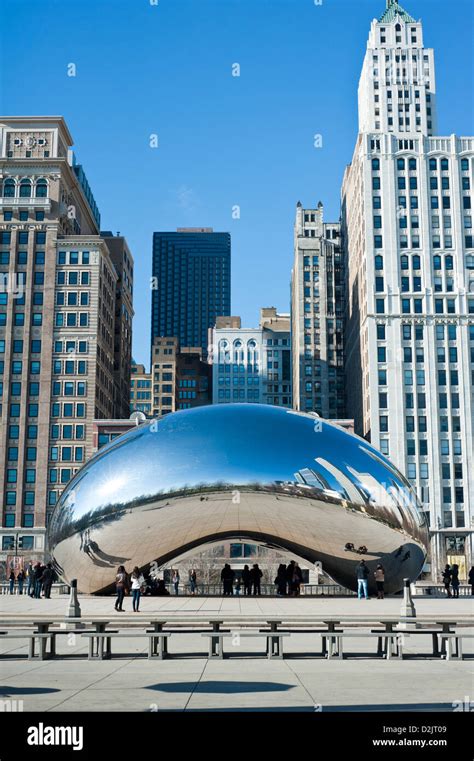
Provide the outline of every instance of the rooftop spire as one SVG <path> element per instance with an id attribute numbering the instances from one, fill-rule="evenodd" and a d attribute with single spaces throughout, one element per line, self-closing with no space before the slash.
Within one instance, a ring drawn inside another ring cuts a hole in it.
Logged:
<path id="1" fill-rule="evenodd" d="M 378 22 L 387 23 L 393 21 L 397 15 L 401 17 L 403 21 L 410 23 L 414 23 L 415 19 L 408 14 L 399 4 L 397 0 L 386 0 L 386 10 Z"/>

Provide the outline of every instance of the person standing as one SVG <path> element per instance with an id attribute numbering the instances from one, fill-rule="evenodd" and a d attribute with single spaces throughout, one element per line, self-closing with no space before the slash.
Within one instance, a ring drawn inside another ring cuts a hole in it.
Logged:
<path id="1" fill-rule="evenodd" d="M 115 610 L 119 612 L 123 612 L 123 604 L 127 582 L 127 576 L 124 565 L 119 565 L 116 576 L 116 595 Z"/>
<path id="2" fill-rule="evenodd" d="M 291 560 L 286 569 L 287 592 L 288 595 L 292 596 L 294 591 L 293 586 L 293 581 L 295 561 Z"/>
<path id="3" fill-rule="evenodd" d="M 460 584 L 459 575 L 459 567 L 457 564 L 453 564 L 451 571 L 451 582 L 453 593 L 453 598 L 459 598 L 459 588 Z"/>
<path id="4" fill-rule="evenodd" d="M 244 595 L 248 596 L 251 595 L 251 587 L 250 570 L 248 565 L 246 564 L 242 572 L 242 580 L 244 588 Z"/>
<path id="5" fill-rule="evenodd" d="M 358 598 L 362 599 L 363 596 L 365 599 L 369 599 L 368 590 L 368 580 L 369 570 L 366 565 L 364 560 L 361 560 L 357 567 L 356 571 L 358 586 Z"/>
<path id="6" fill-rule="evenodd" d="M 175 571 L 172 571 L 172 583 L 174 588 L 174 592 L 176 596 L 179 594 L 179 589 L 180 577 L 179 570 L 176 569 Z"/>
<path id="7" fill-rule="evenodd" d="M 145 580 L 143 576 L 140 572 L 138 566 L 135 566 L 133 570 L 130 578 L 131 584 L 131 588 L 132 602 L 133 612 L 139 612 L 139 605 L 140 601 L 141 591 L 145 584 Z"/>
<path id="8" fill-rule="evenodd" d="M 189 576 L 190 590 L 192 596 L 196 595 L 197 581 L 197 575 L 195 569 L 193 569 L 189 572 Z"/>
<path id="9" fill-rule="evenodd" d="M 235 574 L 229 564 L 225 563 L 224 567 L 221 572 L 221 580 L 223 584 L 223 596 L 233 596 L 233 583 Z"/>
<path id="10" fill-rule="evenodd" d="M 23 569 L 20 569 L 17 576 L 18 588 L 18 593 L 19 595 L 23 595 L 23 590 L 25 575 Z"/>
<path id="11" fill-rule="evenodd" d="M 14 595 L 15 578 L 15 574 L 13 569 L 12 569 L 9 576 L 9 591 L 10 595 Z"/>
<path id="12" fill-rule="evenodd" d="M 384 599 L 384 590 L 385 574 L 383 566 L 380 564 L 378 564 L 374 573 L 377 591 L 377 599 Z"/>
<path id="13" fill-rule="evenodd" d="M 469 572 L 468 577 L 469 584 L 471 585 L 471 595 L 473 595 L 474 597 L 474 566 L 472 566 Z"/>
<path id="14" fill-rule="evenodd" d="M 261 570 L 258 565 L 259 564 L 254 564 L 252 569 L 250 573 L 253 590 L 253 595 L 261 595 L 261 579 L 263 574 Z"/>
<path id="15" fill-rule="evenodd" d="M 449 564 L 446 564 L 446 565 L 443 572 L 442 577 L 445 589 L 447 593 L 448 598 L 452 596 L 450 588 L 451 584 L 451 570 Z"/>
<path id="16" fill-rule="evenodd" d="M 281 563 L 278 569 L 277 574 L 275 579 L 275 583 L 277 587 L 277 594 L 280 596 L 286 596 L 287 581 L 286 574 L 286 565 Z"/>
<path id="17" fill-rule="evenodd" d="M 53 582 L 54 572 L 52 568 L 52 564 L 48 563 L 44 569 L 40 580 L 42 584 L 44 592 L 44 599 L 50 599 L 51 594 L 51 590 Z"/>
<path id="18" fill-rule="evenodd" d="M 28 596 L 33 597 L 34 595 L 34 572 L 33 565 L 31 561 L 29 561 L 27 567 L 27 580 L 28 578 L 27 592 Z"/>
<path id="19" fill-rule="evenodd" d="M 41 595 L 42 584 L 41 579 L 43 571 L 43 567 L 41 566 L 40 562 L 36 562 L 34 569 L 34 599 L 40 599 Z"/>
<path id="20" fill-rule="evenodd" d="M 297 562 L 295 562 L 293 574 L 293 596 L 299 596 L 300 594 L 301 586 L 303 578 L 302 572 Z"/>

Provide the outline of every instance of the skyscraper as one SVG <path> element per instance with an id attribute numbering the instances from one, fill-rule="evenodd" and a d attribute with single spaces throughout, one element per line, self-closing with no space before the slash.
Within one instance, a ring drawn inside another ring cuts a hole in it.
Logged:
<path id="1" fill-rule="evenodd" d="M 214 325 L 217 315 L 230 315 L 231 247 L 230 234 L 213 232 L 212 228 L 181 228 L 174 232 L 155 232 L 153 236 L 153 261 L 151 343 L 158 337 L 176 337 L 181 347 L 201 347 L 204 359 L 207 355 L 208 329 Z"/>
<path id="2" fill-rule="evenodd" d="M 340 243 L 340 223 L 324 223 L 322 202 L 314 209 L 304 209 L 299 201 L 297 205 L 294 233 L 294 261 L 291 279 L 291 326 L 292 346 L 293 402 L 294 409 L 308 412 L 313 411 L 325 418 L 345 418 L 343 334 L 344 304 L 344 282 L 343 259 Z"/>
<path id="3" fill-rule="evenodd" d="M 118 417 L 128 408 L 131 334 L 133 261 L 122 238 L 120 257 L 110 250 L 104 237 L 99 235 L 100 215 L 82 166 L 76 164 L 71 148 L 72 138 L 62 117 L 13 117 L 0 119 L 0 348 L 0 495 L 2 502 L 2 542 L 0 562 L 5 562 L 9 556 L 27 553 L 27 557 L 41 557 L 45 549 L 45 526 L 63 487 L 93 452 L 93 419 Z"/>
<path id="4" fill-rule="evenodd" d="M 389 0 L 381 18 L 372 22 L 359 87 L 359 133 L 352 161 L 345 173 L 342 191 L 342 238 L 348 262 L 347 293 L 347 365 L 348 413 L 355 418 L 356 432 L 369 439 L 405 473 L 417 491 L 430 525 L 432 535 L 431 570 L 435 578 L 445 561 L 459 563 L 462 577 L 471 561 L 474 496 L 473 439 L 474 309 L 474 256 L 472 226 L 472 197 L 474 137 L 436 136 L 436 93 L 433 51 L 424 47 L 422 26 L 394 0 Z"/>

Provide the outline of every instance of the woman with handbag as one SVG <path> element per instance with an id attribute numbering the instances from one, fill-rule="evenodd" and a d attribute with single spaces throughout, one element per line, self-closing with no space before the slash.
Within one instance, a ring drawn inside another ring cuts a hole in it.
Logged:
<path id="1" fill-rule="evenodd" d="M 141 592 L 145 584 L 145 580 L 143 576 L 140 572 L 138 567 L 136 565 L 132 571 L 131 578 L 131 589 L 133 609 L 134 612 L 139 612 L 139 604 L 140 600 Z"/>
<path id="2" fill-rule="evenodd" d="M 123 612 L 123 608 L 122 606 L 125 594 L 127 583 L 127 574 L 123 565 L 118 567 L 116 578 L 116 591 L 117 595 L 115 605 L 115 610 L 119 612 Z"/>

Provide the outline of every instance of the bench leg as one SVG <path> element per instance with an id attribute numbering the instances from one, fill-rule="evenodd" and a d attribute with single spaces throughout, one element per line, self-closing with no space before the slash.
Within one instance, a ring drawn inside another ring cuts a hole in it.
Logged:
<path id="1" fill-rule="evenodd" d="M 321 654 L 324 656 L 328 655 L 327 654 L 326 637 L 327 636 L 322 636 L 322 649 Z"/>
<path id="2" fill-rule="evenodd" d="M 458 659 L 463 660 L 462 640 L 462 638 L 460 635 L 457 639 L 458 653 Z"/>
<path id="3" fill-rule="evenodd" d="M 30 636 L 29 643 L 29 648 L 28 659 L 30 660 L 34 659 L 35 655 L 35 638 L 34 636 Z"/>
<path id="4" fill-rule="evenodd" d="M 277 658 L 281 659 L 283 657 L 282 648 L 279 637 L 272 637 L 270 636 L 266 638 L 267 644 L 267 657 L 271 659 L 272 658 Z"/>
<path id="5" fill-rule="evenodd" d="M 106 640 L 106 651 L 104 657 L 109 658 L 111 658 L 112 655 L 111 650 L 111 637 L 107 637 Z"/>
<path id="6" fill-rule="evenodd" d="M 94 656 L 94 637 L 90 637 L 89 640 L 89 645 L 88 660 L 93 660 Z"/>
<path id="7" fill-rule="evenodd" d="M 445 645 L 446 659 L 447 661 L 451 660 L 452 651 L 452 647 L 451 638 L 446 638 L 443 640 L 447 643 Z"/>
<path id="8" fill-rule="evenodd" d="M 55 658 L 56 654 L 56 635 L 52 632 L 50 643 L 50 656 Z"/>
<path id="9" fill-rule="evenodd" d="M 41 638 L 39 642 L 38 651 L 38 656 L 40 660 L 45 660 L 46 656 L 46 648 L 47 642 L 46 638 Z"/>
<path id="10" fill-rule="evenodd" d="M 222 659 L 223 655 L 223 645 L 221 645 L 220 637 L 214 637 L 210 636 L 209 657 L 212 658 L 218 658 Z"/>
<path id="11" fill-rule="evenodd" d="M 159 638 L 158 636 L 158 658 L 162 660 L 166 657 L 167 653 L 167 638 L 165 637 L 160 636 Z"/>
<path id="12" fill-rule="evenodd" d="M 392 638 L 390 637 L 386 637 L 385 640 L 386 659 L 390 661 L 392 654 Z"/>
<path id="13" fill-rule="evenodd" d="M 438 643 L 438 636 L 436 633 L 432 633 L 432 634 L 433 656 L 438 657 L 440 656 L 439 646 Z"/>

